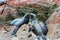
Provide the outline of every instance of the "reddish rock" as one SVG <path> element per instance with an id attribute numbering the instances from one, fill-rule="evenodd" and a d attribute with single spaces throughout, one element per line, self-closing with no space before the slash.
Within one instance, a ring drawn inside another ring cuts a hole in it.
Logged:
<path id="1" fill-rule="evenodd" d="M 5 5 L 1 5 L 3 6 L 0 6 L 0 14 L 2 14 L 2 12 L 5 7 Z"/>
<path id="2" fill-rule="evenodd" d="M 41 8 L 41 5 L 38 4 L 41 2 L 47 3 L 49 1 L 47 0 L 7 0 L 7 5 L 3 6 L 5 5 L 1 6 L 0 5 L 0 10 L 1 8 L 0 13 L 1 13 L 5 16 L 4 14 L 8 12 L 8 10 L 14 10 L 14 9 L 9 6 L 16 7 L 22 6 L 26 5 L 24 6 L 31 4 L 32 5 L 32 4 L 36 4 L 38 8 Z M 4 8 L 4 12 L 2 12 L 3 10 Z M 5 7 L 8 6 L 10 7 Z M 36 6 L 34 5 L 32 6 Z M 10 9 L 10 8 L 11 8 L 12 9 Z M 5 12 L 5 10 L 6 10 L 6 11 Z M 13 11 L 13 12 L 14 12 L 15 11 Z"/>
<path id="3" fill-rule="evenodd" d="M 40 2 L 48 3 L 47 2 L 49 1 L 47 0 L 28 0 L 27 3 L 28 4 L 36 4 Z"/>
<path id="4" fill-rule="evenodd" d="M 26 4 L 27 0 L 8 0 L 7 4 L 11 6 L 18 6 Z"/>
<path id="5" fill-rule="evenodd" d="M 47 0 L 7 0 L 7 5 L 3 6 L 2 5 L 1 15 L 2 13 L 1 17 L 5 18 L 8 13 L 9 12 L 13 14 L 17 13 L 16 12 L 16 8 L 12 8 L 15 7 L 23 6 L 26 5 L 24 6 L 31 4 L 31 6 L 35 7 L 36 5 L 37 8 L 41 8 L 42 6 L 37 3 L 40 2 L 44 2 L 45 3 L 49 1 Z M 0 6 L 0 8 L 1 8 L 1 7 Z M 3 11 L 3 9 L 4 9 L 4 10 Z"/>
<path id="6" fill-rule="evenodd" d="M 4 28 L 4 27 L 0 25 L 0 32 L 4 33 L 7 32 Z"/>
<path id="7" fill-rule="evenodd" d="M 40 2 L 47 3 L 48 3 L 48 0 L 8 0 L 7 4 L 11 6 L 18 6 L 16 7 L 23 5 L 35 4 L 39 5 Z"/>
<path id="8" fill-rule="evenodd" d="M 52 2 L 52 4 L 60 4 L 60 0 L 8 0 L 7 4 L 11 5 L 11 6 L 20 6 L 20 5 L 26 5 L 26 4 L 37 4 L 38 5 L 38 3 L 44 2 L 43 3 L 49 3 L 49 2 Z M 51 3 L 50 4 L 51 4 Z"/>
<path id="9" fill-rule="evenodd" d="M 1 17 L 4 18 L 10 13 L 12 14 L 16 14 L 16 9 L 12 7 L 6 6 L 4 9 L 3 13 L 2 13 Z"/>
<path id="10" fill-rule="evenodd" d="M 7 5 L 2 5 L 2 6 L 0 6 L 0 14 L 2 14 L 1 17 L 5 17 L 9 11 L 13 14 L 17 13 L 15 12 L 16 10 L 15 8 L 12 7 L 19 7 L 19 6 L 24 6 L 24 5 L 27 6 L 27 5 L 30 5 L 34 7 L 36 6 L 37 8 L 42 8 L 42 6 L 46 6 L 47 7 L 48 5 L 45 4 L 45 3 L 49 3 L 49 1 L 48 0 L 7 0 Z M 60 3 L 60 0 L 52 0 L 53 3 Z M 43 5 L 41 6 L 41 5 Z M 42 2 L 42 3 L 41 2 Z M 41 4 L 40 3 L 41 3 Z M 4 9 L 4 10 L 3 10 Z M 58 21 L 58 20 L 57 21 Z"/>
<path id="11" fill-rule="evenodd" d="M 52 2 L 56 4 L 60 4 L 60 0 L 52 0 Z"/>
<path id="12" fill-rule="evenodd" d="M 52 24 L 51 23 L 55 24 L 60 22 L 60 7 L 55 10 L 57 11 L 54 11 L 47 21 L 47 23 L 48 23 Z"/>

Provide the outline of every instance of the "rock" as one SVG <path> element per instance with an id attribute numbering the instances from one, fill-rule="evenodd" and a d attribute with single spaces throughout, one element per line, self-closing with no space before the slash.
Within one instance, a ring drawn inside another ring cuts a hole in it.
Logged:
<path id="1" fill-rule="evenodd" d="M 55 3 L 55 4 L 58 3 L 59 5 L 60 1 L 59 0 L 52 0 L 52 1 L 48 1 L 48 0 L 7 0 L 7 5 L 4 4 L 4 5 L 0 6 L 0 14 L 2 12 L 3 9 L 6 9 L 6 7 L 5 6 L 13 6 L 13 7 L 19 7 L 19 6 L 27 6 L 27 5 L 36 6 L 37 7 L 45 6 L 48 7 L 49 5 L 47 5 L 47 2 L 49 4 L 49 3 L 51 4 L 50 2 L 52 2 L 54 4 Z M 36 5 L 37 5 L 37 6 Z M 14 10 L 14 9 L 13 10 Z M 13 12 L 14 12 L 14 11 Z"/>
<path id="2" fill-rule="evenodd" d="M 60 34 L 59 36 L 60 32 L 59 29 L 60 31 L 60 7 L 56 8 L 55 10 L 51 15 L 46 22 L 47 22 L 48 28 L 48 35 L 50 39 L 51 40 L 58 40 L 60 37 L 59 38 Z"/>
<path id="3" fill-rule="evenodd" d="M 49 7 L 48 3 L 49 5 L 49 1 L 47 0 L 7 0 L 7 4 L 3 4 L 6 5 L 1 8 L 0 6 L 1 10 L 0 13 L 2 14 L 1 17 L 3 17 L 5 20 L 5 18 L 9 11 L 10 11 L 10 14 L 14 15 L 15 18 L 16 11 L 16 7 L 25 6 L 30 6 L 35 7 L 41 9 L 39 8 L 43 8 L 43 6 L 48 7 Z"/>
<path id="4" fill-rule="evenodd" d="M 37 37 L 36 36 L 34 33 L 30 32 L 28 32 L 29 28 L 29 25 L 27 24 L 26 24 L 22 25 L 22 27 L 18 30 L 17 35 L 17 36 L 19 39 L 20 40 L 33 40 Z M 28 36 L 32 36 L 30 37 L 28 39 Z M 26 29 L 25 30 L 25 31 L 22 30 Z"/>
<path id="5" fill-rule="evenodd" d="M 8 0 L 7 4 L 11 6 L 16 6 L 14 7 L 22 6 L 26 5 L 24 6 L 29 5 L 31 4 L 32 6 L 34 4 L 41 5 L 40 2 L 42 2 L 44 7 L 44 4 L 47 5 L 44 3 L 48 3 L 48 0 Z"/>
<path id="6" fill-rule="evenodd" d="M 52 0 L 52 3 L 55 4 L 60 4 L 60 0 Z"/>
<path id="7" fill-rule="evenodd" d="M 0 32 L 2 33 L 6 33 L 7 32 L 4 28 L 4 27 L 0 25 Z"/>
<path id="8" fill-rule="evenodd" d="M 8 0 L 7 4 L 11 6 L 18 6 L 26 4 L 26 1 L 28 0 Z"/>
<path id="9" fill-rule="evenodd" d="M 6 18 L 6 16 L 10 13 L 12 15 L 16 14 L 16 9 L 12 7 L 9 7 L 8 5 L 6 6 L 5 7 L 3 13 L 1 15 L 2 18 Z"/>
<path id="10" fill-rule="evenodd" d="M 55 25 L 51 24 L 48 26 L 49 31 L 48 32 L 48 33 L 50 40 L 58 40 L 60 37 L 60 24 L 53 24 Z"/>
<path id="11" fill-rule="evenodd" d="M 51 24 L 55 24 L 60 22 L 60 7 L 59 7 L 51 14 L 52 15 L 48 18 L 47 23 Z"/>
<path id="12" fill-rule="evenodd" d="M 5 5 L 1 5 L 3 6 L 0 6 L 0 15 L 1 15 L 3 10 L 5 7 Z"/>

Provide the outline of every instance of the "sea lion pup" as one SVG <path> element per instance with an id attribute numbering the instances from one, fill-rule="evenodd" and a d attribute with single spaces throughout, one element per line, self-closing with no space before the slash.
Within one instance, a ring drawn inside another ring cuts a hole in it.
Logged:
<path id="1" fill-rule="evenodd" d="M 11 34 L 11 35 L 15 35 L 20 27 L 24 24 L 28 24 L 29 22 L 29 18 L 30 14 L 26 13 L 28 14 L 25 14 L 23 18 L 19 18 L 15 19 L 11 22 L 10 21 L 10 25 L 15 26 L 16 26 L 16 27 Z"/>
<path id="2" fill-rule="evenodd" d="M 36 18 L 36 14 L 32 13 L 31 12 L 32 24 L 31 22 L 32 26 L 32 29 L 33 27 L 32 32 L 35 33 L 37 35 L 37 39 L 40 40 L 48 40 L 44 37 L 46 36 L 48 32 L 48 27 L 47 29 L 46 23 L 43 22 L 42 26 L 40 25 L 38 19 Z"/>

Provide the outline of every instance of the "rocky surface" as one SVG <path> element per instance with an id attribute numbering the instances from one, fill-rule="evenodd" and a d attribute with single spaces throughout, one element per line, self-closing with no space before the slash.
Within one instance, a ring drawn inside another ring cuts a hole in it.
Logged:
<path id="1" fill-rule="evenodd" d="M 12 29 L 15 27 L 13 26 L 10 27 L 14 27 L 12 28 L 7 28 L 10 29 L 10 32 L 4 32 L 0 31 L 0 40 L 35 40 L 36 36 L 33 32 L 28 32 L 29 29 L 28 25 L 29 27 L 28 23 L 26 26 L 26 24 L 22 26 L 17 33 L 17 37 L 11 36 Z M 3 29 L 3 31 L 4 31 L 4 30 Z"/>
<path id="2" fill-rule="evenodd" d="M 24 24 L 18 31 L 16 35 L 18 36 L 16 37 L 10 35 L 11 33 L 13 28 L 14 29 L 15 26 L 9 26 L 11 27 L 7 26 L 4 26 L 10 31 L 11 31 L 11 32 L 7 32 L 3 32 L 4 30 L 1 31 L 0 29 L 0 39 L 2 40 L 8 40 L 6 39 L 13 40 L 35 40 L 36 39 L 36 35 L 32 32 L 28 32 L 29 28 L 29 25 L 28 24 Z M 59 40 L 60 38 L 60 23 L 56 23 L 58 24 L 48 24 L 48 35 L 47 35 L 50 40 Z M 1 39 L 1 38 L 2 38 L 3 39 Z"/>
<path id="3" fill-rule="evenodd" d="M 31 4 L 31 6 L 39 8 L 39 9 L 43 7 L 44 6 L 48 7 L 47 2 L 47 0 L 42 0 L 44 1 L 40 0 L 34 0 L 36 1 L 32 0 L 7 0 L 7 3 L 0 6 L 0 14 L 2 18 L 5 18 L 9 13 L 10 11 L 10 14 L 15 15 L 16 13 L 16 8 L 22 6 L 30 6 Z M 40 3 L 41 2 L 43 3 Z"/>
<path id="4" fill-rule="evenodd" d="M 60 7 L 59 7 L 56 9 L 55 10 L 49 18 L 48 17 L 47 23 L 49 32 L 48 33 L 50 40 L 59 40 L 60 38 Z"/>
<path id="5" fill-rule="evenodd" d="M 16 8 L 14 7 L 25 6 L 33 4 L 34 7 L 37 3 L 37 7 L 41 8 L 41 6 L 43 6 L 47 7 L 49 6 L 44 3 L 48 3 L 48 1 L 49 0 L 35 0 L 37 1 L 33 0 L 8 0 L 7 4 L 1 5 L 0 8 L 0 13 L 1 17 L 5 18 L 9 11 L 12 13 L 10 14 L 16 14 Z M 48 30 L 48 35 L 50 39 L 51 40 L 60 40 L 60 10 L 59 12 L 60 8 L 57 8 L 51 15 L 48 19 L 47 22 L 48 28 L 49 32 Z M 5 35 L 5 31 L 6 32 L 3 27 L 0 26 L 0 31 L 1 31 L 0 35 L 0 39 L 2 40 L 9 40 L 7 39 L 12 40 L 33 40 L 37 37 L 36 36 L 34 33 L 30 32 L 28 32 L 29 28 L 28 29 L 28 25 L 24 25 L 21 29 L 20 28 L 17 34 L 17 37 L 13 37 L 9 34 L 6 33 Z M 49 4 L 50 3 L 54 5 L 54 4 L 58 4 L 59 5 L 60 4 L 60 0 L 53 0 L 49 1 Z M 28 38 L 28 37 L 31 33 L 32 36 Z M 43 2 L 43 4 L 42 4 L 38 2 Z M 9 28 L 9 31 L 11 31 L 11 28 Z M 2 38 L 3 39 L 1 39 L 1 38 Z"/>
<path id="6" fill-rule="evenodd" d="M 55 10 L 48 19 L 47 22 L 47 23 L 51 24 L 55 24 L 60 22 L 60 7 L 56 8 Z"/>
<path id="7" fill-rule="evenodd" d="M 52 1 L 46 0 L 7 0 L 7 3 L 3 5 L 0 6 L 0 14 L 4 14 L 5 16 L 4 12 L 7 13 L 7 11 L 3 11 L 9 9 L 9 10 L 13 11 L 13 14 L 15 10 L 13 10 L 15 9 L 11 7 L 17 7 L 22 6 L 33 5 L 31 6 L 37 5 L 37 7 L 46 6 L 46 7 L 50 6 L 46 4 L 48 3 L 49 4 L 53 3 L 51 4 L 60 4 L 60 1 L 58 0 L 50 0 Z M 8 5 L 8 8 L 7 7 Z"/>

